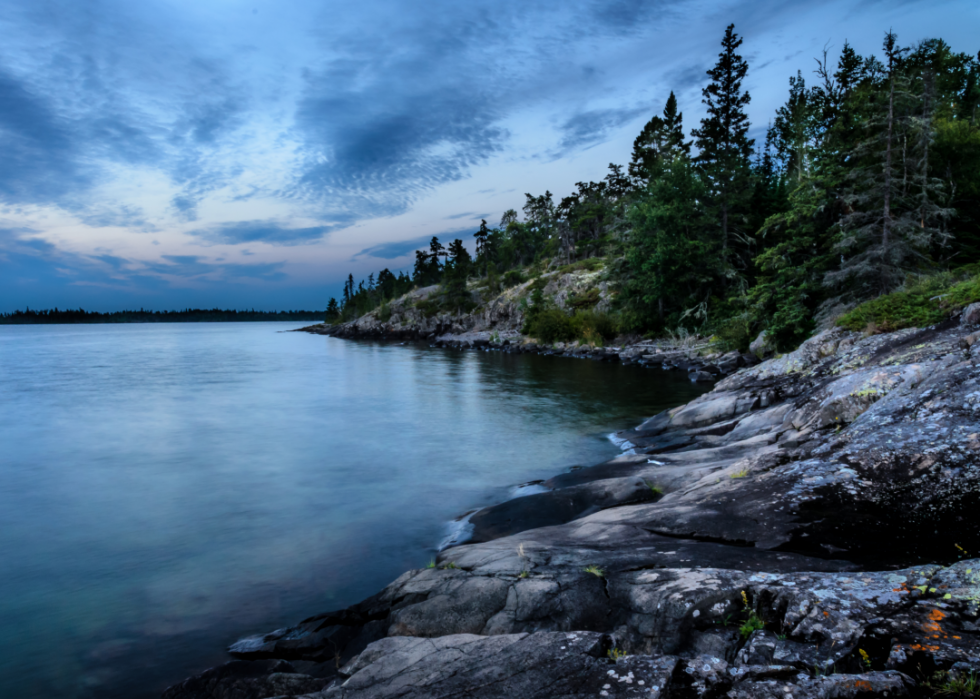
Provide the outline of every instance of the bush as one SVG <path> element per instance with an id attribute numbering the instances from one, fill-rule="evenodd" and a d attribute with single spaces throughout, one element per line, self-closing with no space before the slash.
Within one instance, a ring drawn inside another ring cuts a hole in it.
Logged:
<path id="1" fill-rule="evenodd" d="M 578 309 L 591 308 L 595 306 L 600 300 L 600 292 L 598 288 L 591 288 L 581 295 L 573 294 L 569 295 L 567 303 L 574 308 Z"/>
<path id="2" fill-rule="evenodd" d="M 521 270 L 513 269 L 508 271 L 503 275 L 502 280 L 504 288 L 510 288 L 521 284 L 527 281 Z"/>
<path id="3" fill-rule="evenodd" d="M 960 281 L 962 274 L 942 273 L 908 283 L 904 289 L 877 298 L 859 305 L 838 319 L 837 325 L 853 331 L 861 331 L 869 327 L 877 332 L 887 332 L 910 327 L 922 327 L 941 322 L 967 305 L 980 300 L 980 275 Z"/>
<path id="4" fill-rule="evenodd" d="M 603 259 L 598 257 L 592 257 L 579 261 L 559 267 L 559 272 L 565 274 L 581 270 L 591 272 L 602 268 L 605 264 Z"/>
<path id="5" fill-rule="evenodd" d="M 589 310 L 576 312 L 571 320 L 576 335 L 590 344 L 600 344 L 602 340 L 612 340 L 618 333 L 619 329 L 616 322 L 608 315 Z"/>
<path id="6" fill-rule="evenodd" d="M 392 315 L 392 311 L 389 304 L 387 300 L 383 300 L 377 311 L 377 316 L 380 321 L 385 323 L 389 321 Z"/>
<path id="7" fill-rule="evenodd" d="M 524 332 L 544 343 L 549 344 L 560 341 L 569 341 L 575 338 L 577 334 L 575 326 L 571 318 L 557 308 L 545 308 L 534 314 L 525 325 Z"/>

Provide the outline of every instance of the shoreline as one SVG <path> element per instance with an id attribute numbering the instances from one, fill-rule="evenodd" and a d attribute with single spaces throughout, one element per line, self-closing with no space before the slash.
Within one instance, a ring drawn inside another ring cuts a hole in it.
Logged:
<path id="1" fill-rule="evenodd" d="M 818 334 L 792 353 L 730 374 L 702 396 L 617 434 L 635 450 L 589 468 L 556 475 L 540 484 L 545 490 L 481 509 L 470 517 L 475 533 L 468 542 L 440 551 L 436 567 L 407 572 L 382 591 L 353 607 L 312 617 L 293 627 L 240 640 L 228 650 L 236 660 L 167 690 L 166 699 L 195 699 L 216 686 L 248 686 L 255 697 L 420 697 L 455 693 L 474 697 L 547 696 L 556 683 L 571 683 L 566 696 L 629 696 L 643 684 L 662 697 L 720 696 L 763 697 L 774 691 L 799 697 L 930 694 L 922 685 L 938 670 L 951 679 L 980 671 L 980 561 L 969 556 L 980 549 L 980 330 L 953 320 L 934 327 L 867 337 L 837 329 Z"/>

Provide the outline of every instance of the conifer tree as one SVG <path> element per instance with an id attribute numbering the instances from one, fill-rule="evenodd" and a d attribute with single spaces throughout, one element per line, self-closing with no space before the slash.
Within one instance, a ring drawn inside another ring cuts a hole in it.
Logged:
<path id="1" fill-rule="evenodd" d="M 913 113 L 922 109 L 911 93 L 904 61 L 908 49 L 899 47 L 895 33 L 887 32 L 883 45 L 885 60 L 882 79 L 876 86 L 881 97 L 879 113 L 867 122 L 867 137 L 858 144 L 851 156 L 855 164 L 849 175 L 849 186 L 843 196 L 850 210 L 841 221 L 836 249 L 841 255 L 841 266 L 827 274 L 826 283 L 838 291 L 836 299 L 844 302 L 860 300 L 889 292 L 901 283 L 908 272 L 924 264 L 930 246 L 943 237 L 942 221 L 951 213 L 936 203 L 941 196 L 941 183 L 928 175 L 927 148 L 933 137 L 931 124 L 912 118 Z"/>
<path id="2" fill-rule="evenodd" d="M 642 188 L 649 182 L 651 169 L 655 161 L 674 158 L 680 155 L 689 156 L 691 143 L 685 140 L 683 125 L 683 114 L 677 110 L 677 100 L 672 90 L 666 103 L 662 116 L 654 116 L 646 125 L 634 142 L 632 158 L 628 168 L 629 177 L 634 187 Z"/>
<path id="3" fill-rule="evenodd" d="M 729 248 L 737 235 L 745 244 L 744 218 L 752 192 L 751 156 L 754 140 L 747 137 L 749 121 L 744 109 L 750 102 L 750 94 L 741 88 L 748 71 L 748 64 L 737 51 L 743 42 L 730 24 L 726 29 L 717 63 L 708 73 L 712 80 L 701 92 L 708 114 L 701 122 L 701 126 L 692 132 L 699 152 L 696 160 L 708 184 L 708 212 L 714 220 L 726 266 L 731 266 L 736 259 Z"/>

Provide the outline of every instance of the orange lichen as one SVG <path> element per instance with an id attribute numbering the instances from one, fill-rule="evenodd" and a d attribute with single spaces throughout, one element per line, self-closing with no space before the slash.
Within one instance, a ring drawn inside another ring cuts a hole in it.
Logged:
<path id="1" fill-rule="evenodd" d="M 863 680 L 857 680 L 854 684 L 854 688 L 863 691 L 873 691 L 873 687 L 871 683 L 867 681 Z"/>

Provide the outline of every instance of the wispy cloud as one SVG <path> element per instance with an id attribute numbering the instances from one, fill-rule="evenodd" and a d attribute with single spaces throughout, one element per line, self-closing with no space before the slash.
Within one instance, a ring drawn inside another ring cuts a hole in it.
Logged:
<path id="1" fill-rule="evenodd" d="M 337 226 L 287 227 L 272 221 L 241 221 L 218 224 L 207 228 L 190 230 L 188 234 L 211 243 L 226 244 L 239 244 L 261 242 L 273 245 L 297 245 L 314 243 L 320 240 Z"/>

